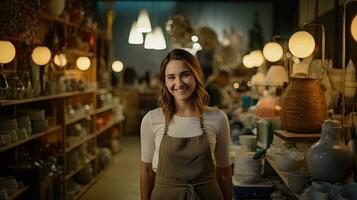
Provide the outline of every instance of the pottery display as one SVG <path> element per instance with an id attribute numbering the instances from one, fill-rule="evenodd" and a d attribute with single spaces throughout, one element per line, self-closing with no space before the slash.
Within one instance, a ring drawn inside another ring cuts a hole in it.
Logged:
<path id="1" fill-rule="evenodd" d="M 341 140 L 342 127 L 339 121 L 329 119 L 324 121 L 322 128 L 322 132 L 320 140 L 312 145 L 310 149 L 307 151 L 306 156 L 307 166 L 310 173 L 315 180 L 329 182 L 334 183 L 339 182 L 343 182 L 351 175 L 354 161 L 353 154 L 345 144 Z"/>
<path id="2" fill-rule="evenodd" d="M 283 129 L 291 132 L 306 133 L 313 133 L 320 132 L 322 123 L 327 117 L 327 107 L 325 99 L 318 82 L 316 79 L 308 78 L 291 78 L 291 81 L 288 86 L 285 93 L 282 98 L 281 107 L 281 120 Z"/>

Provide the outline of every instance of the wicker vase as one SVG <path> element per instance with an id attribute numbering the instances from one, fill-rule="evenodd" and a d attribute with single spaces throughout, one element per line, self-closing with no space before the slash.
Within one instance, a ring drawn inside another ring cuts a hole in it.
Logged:
<path id="1" fill-rule="evenodd" d="M 281 116 L 282 128 L 288 131 L 293 132 L 305 133 L 320 132 L 323 121 L 327 118 L 327 107 L 325 99 L 320 87 L 318 83 L 315 79 L 307 78 L 292 78 L 282 99 L 282 104 Z"/>

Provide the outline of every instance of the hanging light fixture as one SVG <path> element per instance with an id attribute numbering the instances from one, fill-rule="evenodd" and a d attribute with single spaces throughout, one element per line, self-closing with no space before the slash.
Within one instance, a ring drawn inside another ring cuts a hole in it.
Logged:
<path id="1" fill-rule="evenodd" d="M 61 53 L 60 54 L 56 54 L 54 57 L 54 62 L 57 66 L 62 67 L 64 67 L 67 63 L 66 55 Z"/>
<path id="2" fill-rule="evenodd" d="M 13 44 L 9 41 L 0 41 L 0 63 L 2 64 L 6 64 L 12 61 L 14 58 L 16 54 L 16 50 Z"/>
<path id="3" fill-rule="evenodd" d="M 132 24 L 129 35 L 128 42 L 130 44 L 143 44 L 143 34 L 137 30 L 137 23 L 135 20 Z"/>
<path id="4" fill-rule="evenodd" d="M 163 32 L 161 28 L 162 27 L 157 26 L 153 31 L 153 38 L 154 42 L 153 40 L 154 48 L 156 50 L 161 50 L 166 49 L 166 43 Z"/>
<path id="5" fill-rule="evenodd" d="M 144 48 L 147 49 L 154 49 L 155 44 L 154 43 L 154 36 L 153 32 L 150 32 L 146 34 L 145 37 Z"/>
<path id="6" fill-rule="evenodd" d="M 265 60 L 263 54 L 261 50 L 255 50 L 250 53 L 250 58 L 253 63 L 253 67 L 257 67 L 261 66 L 264 62 Z"/>
<path id="7" fill-rule="evenodd" d="M 305 58 L 312 54 L 314 50 L 315 46 L 315 41 L 312 35 L 306 31 L 297 31 L 299 32 L 295 32 L 290 38 L 288 44 L 289 49 L 292 54 L 296 57 L 301 58 Z"/>
<path id="8" fill-rule="evenodd" d="M 34 63 L 40 66 L 42 66 L 47 65 L 51 58 L 51 52 L 48 47 L 44 46 L 39 46 L 35 48 L 34 47 L 31 57 Z"/>
<path id="9" fill-rule="evenodd" d="M 152 28 L 151 27 L 150 19 L 148 13 L 146 9 L 142 9 L 141 11 L 140 9 L 139 15 L 137 21 L 136 27 L 137 31 L 138 31 L 142 33 L 146 33 L 151 32 Z"/>
<path id="10" fill-rule="evenodd" d="M 288 83 L 289 78 L 288 77 L 287 73 L 284 67 L 280 65 L 272 65 L 269 69 L 266 76 L 265 81 L 265 85 L 270 86 L 283 86 L 284 82 Z"/>
<path id="11" fill-rule="evenodd" d="M 283 54 L 283 50 L 280 44 L 276 42 L 269 42 L 264 46 L 263 50 L 263 54 L 266 60 L 267 60 L 271 62 L 276 62 L 280 60 L 282 58 Z"/>
<path id="12" fill-rule="evenodd" d="M 253 68 L 254 66 L 253 62 L 249 54 L 248 54 L 244 56 L 242 60 L 243 64 L 246 68 Z"/>
<path id="13" fill-rule="evenodd" d="M 121 72 L 123 70 L 124 66 L 122 62 L 117 60 L 113 62 L 112 65 L 112 70 L 115 72 Z"/>
<path id="14" fill-rule="evenodd" d="M 78 68 L 79 69 L 83 71 L 87 70 L 87 68 L 88 70 L 91 64 L 91 62 L 89 58 L 85 56 L 81 56 L 83 57 L 78 57 L 76 61 L 76 65 Z"/>

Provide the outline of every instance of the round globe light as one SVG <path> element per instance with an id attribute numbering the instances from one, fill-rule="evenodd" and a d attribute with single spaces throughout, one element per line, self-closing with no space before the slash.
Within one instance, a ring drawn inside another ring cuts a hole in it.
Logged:
<path id="1" fill-rule="evenodd" d="M 44 46 L 39 46 L 33 49 L 31 57 L 34 63 L 41 66 L 45 65 L 50 61 L 51 57 L 51 52 L 48 47 Z"/>
<path id="2" fill-rule="evenodd" d="M 283 50 L 280 44 L 276 42 L 269 42 L 264 46 L 263 50 L 263 54 L 266 60 L 271 61 L 269 62 L 274 62 L 278 61 L 282 58 L 283 54 Z"/>
<path id="3" fill-rule="evenodd" d="M 16 54 L 16 50 L 13 44 L 9 41 L 0 41 L 0 62 L 1 64 L 5 64 L 11 62 L 14 58 Z"/>
<path id="4" fill-rule="evenodd" d="M 352 21 L 351 26 L 351 33 L 354 40 L 357 41 L 357 16 L 356 14 Z"/>
<path id="5" fill-rule="evenodd" d="M 288 45 L 290 52 L 296 57 L 301 58 L 305 58 L 312 54 L 314 50 L 315 46 L 315 41 L 312 35 L 309 33 L 305 31 L 298 31 L 291 36 L 289 40 Z"/>
<path id="6" fill-rule="evenodd" d="M 89 58 L 85 56 L 81 57 L 78 57 L 76 61 L 76 65 L 78 68 L 79 69 L 83 71 L 89 69 L 89 68 L 91 64 L 91 62 Z"/>
<path id="7" fill-rule="evenodd" d="M 121 72 L 123 70 L 124 66 L 122 62 L 120 61 L 114 61 L 112 64 L 112 70 L 115 72 Z"/>
<path id="8" fill-rule="evenodd" d="M 253 63 L 253 67 L 257 67 L 261 66 L 264 62 L 265 59 L 264 58 L 263 54 L 261 50 L 255 50 L 250 53 L 250 57 Z"/>
<path id="9" fill-rule="evenodd" d="M 254 67 L 253 63 L 249 54 L 248 54 L 244 56 L 242 60 L 243 64 L 246 68 L 253 68 Z"/>
<path id="10" fill-rule="evenodd" d="M 64 67 L 67 63 L 66 55 L 64 54 L 56 54 L 54 57 L 54 62 L 57 66 L 62 67 Z"/>

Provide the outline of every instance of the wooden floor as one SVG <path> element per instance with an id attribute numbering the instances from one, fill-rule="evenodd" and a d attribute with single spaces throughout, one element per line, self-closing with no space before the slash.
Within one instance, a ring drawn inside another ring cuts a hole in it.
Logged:
<path id="1" fill-rule="evenodd" d="M 114 156 L 114 163 L 111 167 L 104 175 L 80 200 L 140 200 L 139 177 L 140 151 L 140 141 L 139 136 L 124 136 L 121 143 L 122 149 L 119 153 Z"/>

